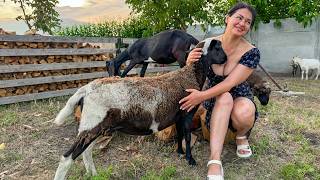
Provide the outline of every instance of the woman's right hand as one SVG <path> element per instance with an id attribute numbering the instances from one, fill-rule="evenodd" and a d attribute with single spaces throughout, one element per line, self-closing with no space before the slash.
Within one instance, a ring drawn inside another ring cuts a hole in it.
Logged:
<path id="1" fill-rule="evenodd" d="M 195 48 L 191 51 L 190 52 L 187 58 L 186 65 L 190 65 L 195 62 L 199 60 L 202 54 L 202 48 Z"/>

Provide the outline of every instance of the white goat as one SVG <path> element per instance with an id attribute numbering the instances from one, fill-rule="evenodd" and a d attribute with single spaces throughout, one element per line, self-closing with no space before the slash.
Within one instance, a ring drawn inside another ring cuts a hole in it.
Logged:
<path id="1" fill-rule="evenodd" d="M 292 63 L 293 65 L 297 65 L 300 66 L 301 70 L 301 78 L 303 81 L 303 76 L 304 72 L 306 74 L 306 78 L 304 79 L 308 80 L 308 74 L 309 70 L 313 69 L 317 70 L 317 74 L 315 78 L 315 80 L 317 80 L 320 73 L 320 61 L 317 59 L 303 59 L 297 56 L 295 56 L 294 58 L 293 56 Z"/>

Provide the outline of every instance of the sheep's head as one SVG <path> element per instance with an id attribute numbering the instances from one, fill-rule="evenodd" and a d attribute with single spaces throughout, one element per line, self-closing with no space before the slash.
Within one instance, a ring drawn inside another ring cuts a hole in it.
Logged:
<path id="1" fill-rule="evenodd" d="M 212 64 L 223 64 L 226 62 L 227 58 L 227 56 L 224 51 L 221 45 L 221 41 L 220 41 L 213 39 L 207 39 L 197 44 L 196 48 L 202 48 L 203 53 L 201 59 L 201 61 L 206 62 L 209 66 Z"/>
<path id="2" fill-rule="evenodd" d="M 260 102 L 262 106 L 263 105 L 267 105 L 268 104 L 271 91 L 271 90 L 270 86 L 269 88 L 267 82 L 264 82 L 260 84 L 255 84 L 253 88 L 253 92 L 254 96 L 256 96 Z"/>

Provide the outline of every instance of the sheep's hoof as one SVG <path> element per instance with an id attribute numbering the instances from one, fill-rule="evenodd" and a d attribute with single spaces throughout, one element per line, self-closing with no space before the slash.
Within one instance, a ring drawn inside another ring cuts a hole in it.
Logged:
<path id="1" fill-rule="evenodd" d="M 184 154 L 185 154 L 182 148 L 178 148 L 177 151 L 178 155 L 181 156 Z"/>
<path id="2" fill-rule="evenodd" d="M 181 159 L 185 157 L 184 154 L 180 154 L 179 152 L 178 157 L 179 158 Z"/>
<path id="3" fill-rule="evenodd" d="M 189 165 L 194 166 L 196 165 L 196 161 L 195 161 L 192 157 L 188 159 L 187 157 L 187 160 L 189 164 Z"/>

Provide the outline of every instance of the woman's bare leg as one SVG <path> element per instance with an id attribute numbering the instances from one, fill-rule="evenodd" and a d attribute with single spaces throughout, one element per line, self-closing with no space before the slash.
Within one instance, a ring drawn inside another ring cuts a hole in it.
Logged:
<path id="1" fill-rule="evenodd" d="M 255 118 L 255 106 L 251 100 L 247 98 L 243 97 L 239 97 L 234 100 L 234 103 L 233 108 L 231 113 L 232 125 L 237 131 L 237 135 L 238 137 L 243 136 L 245 136 L 248 131 L 253 127 Z M 249 144 L 247 139 L 237 139 L 236 142 L 237 145 L 245 145 Z M 243 150 L 242 150 L 238 153 L 243 154 L 248 153 L 247 151 Z"/>
<path id="2" fill-rule="evenodd" d="M 209 160 L 220 160 L 223 147 L 223 145 L 225 137 L 228 127 L 230 116 L 233 106 L 233 99 L 230 93 L 226 92 L 217 97 L 216 98 L 215 104 L 213 110 L 210 122 L 210 149 L 211 151 Z M 208 171 L 208 175 L 220 175 L 221 171 L 220 166 L 216 164 L 213 164 L 209 166 Z"/>

